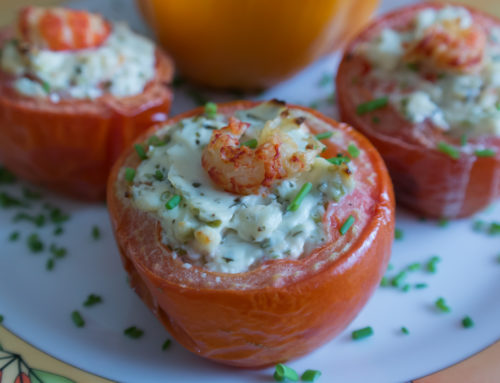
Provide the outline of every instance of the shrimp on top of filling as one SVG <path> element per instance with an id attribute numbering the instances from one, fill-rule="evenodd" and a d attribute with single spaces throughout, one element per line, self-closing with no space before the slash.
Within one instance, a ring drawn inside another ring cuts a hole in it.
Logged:
<path id="1" fill-rule="evenodd" d="M 324 219 L 329 203 L 338 201 L 354 189 L 353 175 L 356 169 L 346 151 L 329 160 L 320 156 L 325 147 L 321 140 L 329 139 L 339 147 L 347 148 L 346 135 L 341 131 L 332 131 L 328 124 L 307 112 L 296 108 L 289 108 L 282 102 L 274 100 L 249 109 L 239 110 L 230 117 L 208 108 L 204 114 L 182 120 L 161 130 L 144 145 L 136 147 L 142 160 L 130 180 L 131 197 L 139 208 L 157 215 L 162 225 L 162 242 L 171 248 L 174 257 L 182 257 L 185 267 L 199 266 L 211 271 L 234 273 L 245 272 L 270 259 L 298 259 L 329 240 L 330 233 Z M 314 126 L 315 134 L 309 127 Z"/>
<path id="2" fill-rule="evenodd" d="M 475 19 L 476 16 L 467 9 L 459 6 L 445 6 L 441 8 L 430 7 L 419 11 L 407 26 L 384 28 L 370 40 L 359 45 L 356 51 L 367 59 L 371 67 L 369 74 L 365 81 L 375 80 L 374 97 L 387 97 L 389 102 L 399 111 L 404 118 L 415 124 L 428 122 L 441 134 L 463 141 L 485 135 L 500 136 L 500 27 L 487 28 Z"/>

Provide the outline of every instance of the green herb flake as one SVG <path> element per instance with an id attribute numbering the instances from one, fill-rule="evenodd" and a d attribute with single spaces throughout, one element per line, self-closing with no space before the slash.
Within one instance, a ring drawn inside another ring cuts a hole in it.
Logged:
<path id="1" fill-rule="evenodd" d="M 397 240 L 402 240 L 404 237 L 404 233 L 401 229 L 397 228 L 395 228 L 394 238 Z"/>
<path id="2" fill-rule="evenodd" d="M 49 271 L 53 270 L 55 265 L 55 262 L 53 258 L 49 258 L 46 263 L 46 269 Z"/>
<path id="3" fill-rule="evenodd" d="M 217 104 L 216 104 L 212 102 L 207 102 L 205 105 L 204 110 L 205 116 L 210 119 L 214 119 L 216 117 L 217 113 Z"/>
<path id="4" fill-rule="evenodd" d="M 360 154 L 360 150 L 355 144 L 351 143 L 348 146 L 348 152 L 351 156 L 353 158 L 357 158 Z"/>
<path id="5" fill-rule="evenodd" d="M 492 149 L 486 148 L 488 149 L 476 150 L 475 150 L 474 154 L 478 157 L 494 157 L 496 153 L 497 152 L 493 149 Z"/>
<path id="6" fill-rule="evenodd" d="M 315 134 L 315 138 L 318 140 L 321 140 L 331 138 L 333 134 L 333 132 L 323 132 L 316 135 Z"/>
<path id="7" fill-rule="evenodd" d="M 474 321 L 469 317 L 471 316 L 465 316 L 462 320 L 461 322 L 463 327 L 466 328 L 470 328 L 474 326 Z"/>
<path id="8" fill-rule="evenodd" d="M 170 339 L 166 339 L 163 344 L 162 346 L 162 350 L 164 351 L 168 349 L 169 348 L 170 348 L 172 341 Z"/>
<path id="9" fill-rule="evenodd" d="M 403 270 L 404 271 L 401 271 L 393 278 L 391 282 L 392 286 L 397 287 L 402 287 L 405 280 L 407 276 L 407 272 Z"/>
<path id="10" fill-rule="evenodd" d="M 11 184 L 15 183 L 17 179 L 16 178 L 14 174 L 5 168 L 0 166 L 0 184 Z"/>
<path id="11" fill-rule="evenodd" d="M 372 328 L 373 327 L 368 326 L 354 331 L 352 333 L 352 339 L 354 340 L 358 340 L 366 338 L 372 336 L 374 332 Z"/>
<path id="12" fill-rule="evenodd" d="M 294 381 L 298 381 L 299 377 L 296 371 L 293 369 L 285 365 L 280 363 L 281 364 L 277 364 L 275 368 L 275 372 L 273 376 L 276 381 L 287 381 L 285 380 Z"/>
<path id="13" fill-rule="evenodd" d="M 405 327 L 403 327 L 405 326 L 401 327 L 401 332 L 406 335 L 409 335 L 410 334 L 409 330 Z"/>
<path id="14" fill-rule="evenodd" d="M 414 285 L 414 288 L 419 289 L 423 289 L 428 287 L 429 286 L 425 283 L 418 283 Z"/>
<path id="15" fill-rule="evenodd" d="M 20 236 L 20 233 L 17 231 L 15 231 L 11 233 L 8 238 L 9 240 L 9 241 L 13 242 L 18 240 Z"/>
<path id="16" fill-rule="evenodd" d="M 500 222 L 491 222 L 488 229 L 488 234 L 491 235 L 500 235 Z"/>
<path id="17" fill-rule="evenodd" d="M 220 227 L 220 226 L 222 223 L 222 221 L 220 220 L 212 220 L 214 221 L 210 221 L 206 223 L 207 225 L 207 226 L 215 228 Z"/>
<path id="18" fill-rule="evenodd" d="M 86 307 L 91 307 L 103 302 L 101 296 L 91 293 L 91 295 L 90 293 L 84 302 L 83 301 L 83 306 Z"/>
<path id="19" fill-rule="evenodd" d="M 322 374 L 321 371 L 317 370 L 308 369 L 303 373 L 301 377 L 301 381 L 308 382 L 316 382 Z"/>
<path id="20" fill-rule="evenodd" d="M 40 239 L 38 235 L 39 234 L 34 233 L 30 234 L 27 238 L 27 244 L 30 251 L 34 253 L 38 253 L 43 251 L 44 249 L 44 244 Z"/>
<path id="21" fill-rule="evenodd" d="M 60 224 L 69 220 L 70 218 L 69 214 L 64 213 L 60 208 L 56 207 L 50 207 L 49 217 L 51 221 L 52 222 L 56 224 Z"/>
<path id="22" fill-rule="evenodd" d="M 368 113 L 382 108 L 388 105 L 388 97 L 379 97 L 381 98 L 374 99 L 358 105 L 356 109 L 356 113 L 359 115 L 363 115 Z"/>
<path id="23" fill-rule="evenodd" d="M 4 316 L 0 314 L 0 324 L 2 324 L 4 320 Z"/>
<path id="24" fill-rule="evenodd" d="M 144 332 L 144 331 L 140 329 L 135 326 L 131 326 L 124 330 L 124 335 L 128 336 L 128 337 L 133 339 L 137 339 L 143 336 Z"/>
<path id="25" fill-rule="evenodd" d="M 129 183 L 133 182 L 136 173 L 135 169 L 131 168 L 126 168 L 125 171 L 125 178 Z"/>
<path id="26" fill-rule="evenodd" d="M 85 322 L 82 316 L 79 311 L 76 310 L 71 313 L 71 318 L 76 327 L 81 328 L 85 326 Z"/>
<path id="27" fill-rule="evenodd" d="M 35 215 L 33 216 L 28 214 L 24 212 L 21 212 L 16 214 L 13 218 L 13 222 L 26 221 L 33 223 L 36 227 L 41 227 L 45 225 L 46 219 L 44 215 L 42 214 Z"/>
<path id="28" fill-rule="evenodd" d="M 449 220 L 445 218 L 441 218 L 438 222 L 438 226 L 441 227 L 446 227 L 448 226 L 450 221 Z"/>
<path id="29" fill-rule="evenodd" d="M 0 207 L 4 208 L 17 207 L 25 206 L 25 204 L 20 200 L 15 197 L 12 196 L 7 193 L 1 191 L 0 196 Z"/>
<path id="30" fill-rule="evenodd" d="M 407 268 L 408 271 L 416 271 L 421 269 L 422 268 L 422 264 L 417 262 L 410 264 Z"/>
<path id="31" fill-rule="evenodd" d="M 166 145 L 168 141 L 168 137 L 163 140 L 161 140 L 158 136 L 154 135 L 150 137 L 149 137 L 147 141 L 147 145 L 150 146 L 158 147 Z"/>
<path id="32" fill-rule="evenodd" d="M 251 148 L 249 149 L 253 149 L 257 148 L 258 144 L 258 143 L 257 139 L 251 139 L 249 140 L 242 143 L 241 142 L 241 146 L 245 146 Z"/>
<path id="33" fill-rule="evenodd" d="M 146 152 L 144 148 L 141 144 L 135 144 L 134 147 L 137 154 L 141 160 L 145 160 L 148 158 Z"/>
<path id="34" fill-rule="evenodd" d="M 333 82 L 333 75 L 326 73 L 324 73 L 318 82 L 318 84 L 320 87 L 324 87 L 328 85 Z"/>
<path id="35" fill-rule="evenodd" d="M 181 196 L 179 195 L 174 195 L 168 200 L 165 206 L 167 210 L 171 210 L 175 208 L 180 202 L 181 200 Z"/>
<path id="36" fill-rule="evenodd" d="M 437 269 L 437 265 L 441 260 L 442 259 L 438 256 L 433 256 L 427 263 L 426 268 L 428 272 L 432 273 L 436 273 Z"/>
<path id="37" fill-rule="evenodd" d="M 291 212 L 297 211 L 303 200 L 311 190 L 312 188 L 312 183 L 308 182 L 304 183 L 301 188 L 287 208 L 287 211 L 293 211 Z"/>
<path id="38" fill-rule="evenodd" d="M 158 181 L 163 181 L 164 179 L 164 175 L 162 171 L 158 169 L 154 172 L 156 173 L 152 176 Z"/>
<path id="39" fill-rule="evenodd" d="M 460 146 L 464 147 L 465 146 L 467 145 L 468 137 L 466 133 L 465 133 L 461 135 L 460 140 Z"/>
<path id="40" fill-rule="evenodd" d="M 410 284 L 405 284 L 402 288 L 401 290 L 406 293 L 407 292 L 409 292 L 411 288 Z"/>
<path id="41" fill-rule="evenodd" d="M 382 287 L 386 287 L 390 285 L 390 283 L 389 279 L 385 276 L 383 276 L 381 280 L 380 285 Z"/>
<path id="42" fill-rule="evenodd" d="M 451 309 L 446 303 L 445 299 L 441 297 L 437 299 L 435 303 L 435 306 L 439 311 L 447 313 L 451 311 Z"/>
<path id="43" fill-rule="evenodd" d="M 472 231 L 479 232 L 481 231 L 485 228 L 486 224 L 487 223 L 481 220 L 476 220 L 478 221 L 474 221 L 472 229 L 474 230 Z"/>
<path id="44" fill-rule="evenodd" d="M 51 92 L 50 86 L 48 82 L 42 80 L 41 83 L 41 85 L 44 91 L 48 94 Z"/>
<path id="45" fill-rule="evenodd" d="M 63 258 L 67 255 L 67 249 L 63 247 L 58 247 L 57 245 L 53 244 L 51 244 L 49 248 L 50 253 L 56 258 L 58 259 Z"/>
<path id="46" fill-rule="evenodd" d="M 381 120 L 380 121 L 380 117 L 376 116 L 372 116 L 372 123 L 377 124 L 379 124 Z"/>
<path id="47" fill-rule="evenodd" d="M 453 159 L 458 160 L 460 157 L 460 150 L 455 147 L 452 146 L 443 141 L 440 141 L 437 146 L 437 150 Z"/>
<path id="48" fill-rule="evenodd" d="M 99 240 L 101 237 L 101 233 L 100 228 L 96 225 L 95 224 L 92 228 L 91 233 L 92 238 L 95 240 Z"/>
<path id="49" fill-rule="evenodd" d="M 53 235 L 57 236 L 61 235 L 64 231 L 64 229 L 63 228 L 59 226 L 60 227 L 56 227 L 53 232 Z"/>
<path id="50" fill-rule="evenodd" d="M 345 235 L 349 230 L 351 228 L 355 221 L 355 217 L 353 215 L 349 215 L 349 216 L 344 222 L 340 228 L 340 230 L 339 230 L 341 235 Z"/>
<path id="51" fill-rule="evenodd" d="M 327 160 L 327 161 L 335 165 L 339 166 L 345 163 L 349 163 L 350 162 L 350 158 L 341 154 L 336 155 L 338 156 L 328 159 Z"/>

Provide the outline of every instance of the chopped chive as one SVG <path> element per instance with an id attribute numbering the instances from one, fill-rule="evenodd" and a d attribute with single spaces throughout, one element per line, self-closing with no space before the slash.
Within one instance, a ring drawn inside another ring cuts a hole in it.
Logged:
<path id="1" fill-rule="evenodd" d="M 350 162 L 350 158 L 342 155 L 341 154 L 334 157 L 326 160 L 329 162 L 335 165 L 341 166 L 343 163 L 348 163 Z"/>
<path id="2" fill-rule="evenodd" d="M 207 102 L 205 105 L 204 110 L 206 116 L 211 119 L 215 118 L 217 114 L 217 106 L 215 103 L 211 102 Z"/>
<path id="3" fill-rule="evenodd" d="M 11 184 L 16 182 L 16 178 L 15 175 L 5 168 L 0 166 L 0 184 Z"/>
<path id="4" fill-rule="evenodd" d="M 427 271 L 433 273 L 435 273 L 437 270 L 437 262 L 438 264 L 441 260 L 440 257 L 436 256 L 433 256 L 428 262 L 426 266 Z"/>
<path id="5" fill-rule="evenodd" d="M 44 244 L 40 239 L 38 235 L 39 234 L 34 233 L 30 235 L 29 235 L 27 239 L 27 245 L 31 252 L 36 253 L 40 252 L 44 250 Z"/>
<path id="6" fill-rule="evenodd" d="M 144 160 L 147 159 L 147 155 L 144 148 L 141 144 L 135 144 L 134 147 L 140 159 Z"/>
<path id="7" fill-rule="evenodd" d="M 163 140 L 161 140 L 158 136 L 154 135 L 148 138 L 147 144 L 150 146 L 154 146 L 157 147 L 166 145 L 168 141 L 168 137 L 167 137 Z"/>
<path id="8" fill-rule="evenodd" d="M 50 93 L 51 90 L 50 87 L 49 83 L 47 81 L 43 81 L 42 79 L 41 84 L 41 85 L 43 89 L 46 93 Z"/>
<path id="9" fill-rule="evenodd" d="M 179 204 L 181 200 L 181 196 L 179 195 L 174 195 L 168 200 L 165 206 L 168 210 L 172 210 L 173 209 Z"/>
<path id="10" fill-rule="evenodd" d="M 87 307 L 91 307 L 102 302 L 102 300 L 101 296 L 97 295 L 92 293 L 93 294 L 89 294 L 85 301 L 83 302 L 83 306 Z"/>
<path id="11" fill-rule="evenodd" d="M 17 241 L 19 239 L 20 233 L 17 231 L 13 232 L 9 235 L 9 241 Z"/>
<path id="12" fill-rule="evenodd" d="M 125 335 L 133 339 L 137 339 L 143 336 L 144 332 L 144 331 L 140 329 L 135 326 L 131 326 L 124 330 L 124 335 Z"/>
<path id="13" fill-rule="evenodd" d="M 406 268 L 410 271 L 415 271 L 421 269 L 422 266 L 421 263 L 416 262 L 411 264 Z"/>
<path id="14" fill-rule="evenodd" d="M 154 178 L 159 181 L 163 181 L 164 179 L 164 175 L 162 171 L 158 169 L 158 170 L 155 171 Z"/>
<path id="15" fill-rule="evenodd" d="M 43 214 L 39 214 L 34 216 L 28 214 L 24 212 L 20 212 L 13 217 L 13 222 L 26 221 L 28 221 L 34 224 L 38 227 L 41 227 L 45 225 L 46 220 L 44 215 Z"/>
<path id="16" fill-rule="evenodd" d="M 56 227 L 53 232 L 53 235 L 57 236 L 62 234 L 64 230 L 63 229 L 63 228 L 59 226 L 60 227 Z"/>
<path id="17" fill-rule="evenodd" d="M 407 276 L 407 272 L 403 270 L 404 271 L 399 272 L 392 280 L 391 282 L 392 286 L 397 287 L 402 287 L 405 280 Z"/>
<path id="18" fill-rule="evenodd" d="M 352 339 L 355 340 L 359 340 L 370 336 L 374 334 L 372 327 L 369 326 L 367 327 L 356 330 L 352 332 Z"/>
<path id="19" fill-rule="evenodd" d="M 301 377 L 301 381 L 308 382 L 314 382 L 322 375 L 321 371 L 317 370 L 308 369 L 303 373 Z"/>
<path id="20" fill-rule="evenodd" d="M 78 328 L 84 327 L 85 323 L 85 322 L 79 311 L 76 310 L 71 313 L 71 318 L 76 327 L 80 327 Z"/>
<path id="21" fill-rule="evenodd" d="M 55 262 L 53 258 L 49 258 L 46 263 L 46 269 L 49 271 L 53 270 L 54 266 L 55 266 Z"/>
<path id="22" fill-rule="evenodd" d="M 2 324 L 4 320 L 4 316 L 0 314 L 0 324 Z"/>
<path id="23" fill-rule="evenodd" d="M 418 283 L 414 285 L 414 288 L 419 289 L 427 288 L 429 286 L 425 283 Z"/>
<path id="24" fill-rule="evenodd" d="M 401 327 L 401 332 L 406 335 L 409 335 L 410 332 L 409 331 L 406 327 L 402 326 L 404 327 Z"/>
<path id="25" fill-rule="evenodd" d="M 96 240 L 100 239 L 101 235 L 100 228 L 96 225 L 95 224 L 92 228 L 91 233 L 93 239 Z"/>
<path id="26" fill-rule="evenodd" d="M 162 350 L 164 351 L 170 347 L 172 342 L 171 341 L 170 339 L 166 339 L 162 346 Z"/>
<path id="27" fill-rule="evenodd" d="M 351 143 L 351 144 L 348 145 L 348 152 L 351 156 L 353 158 L 357 158 L 359 156 L 360 152 L 359 148 L 355 145 Z"/>
<path id="28" fill-rule="evenodd" d="M 488 149 L 476 150 L 474 152 L 477 157 L 494 157 L 496 153 L 497 152 L 493 149 L 486 148 Z"/>
<path id="29" fill-rule="evenodd" d="M 483 230 L 486 224 L 485 222 L 481 220 L 476 220 L 478 221 L 474 221 L 473 226 L 473 230 L 477 232 L 479 232 Z"/>
<path id="30" fill-rule="evenodd" d="M 385 276 L 383 276 L 381 280 L 380 285 L 382 287 L 386 287 L 390 285 L 390 283 L 389 279 Z"/>
<path id="31" fill-rule="evenodd" d="M 316 139 L 319 140 L 327 139 L 333 136 L 333 132 L 323 132 L 316 135 L 315 136 Z"/>
<path id="32" fill-rule="evenodd" d="M 489 227 L 488 232 L 489 235 L 496 235 L 500 234 L 500 222 L 492 222 Z"/>
<path id="33" fill-rule="evenodd" d="M 63 247 L 57 247 L 55 244 L 51 244 L 49 248 L 49 250 L 54 257 L 57 258 L 64 258 L 67 254 L 67 249 Z"/>
<path id="34" fill-rule="evenodd" d="M 451 310 L 451 309 L 446 303 L 444 298 L 441 297 L 437 299 L 435 303 L 436 308 L 443 312 L 450 312 Z"/>
<path id="35" fill-rule="evenodd" d="M 468 138 L 466 133 L 465 133 L 461 135 L 460 140 L 460 144 L 462 147 L 467 145 L 467 142 Z"/>
<path id="36" fill-rule="evenodd" d="M 241 142 L 241 146 L 245 146 L 251 148 L 249 149 L 254 149 L 258 146 L 258 142 L 257 139 L 251 139 L 249 140 L 242 143 Z"/>
<path id="37" fill-rule="evenodd" d="M 0 207 L 7 208 L 12 207 L 16 207 L 25 206 L 25 204 L 20 200 L 4 192 L 0 192 Z"/>
<path id="38" fill-rule="evenodd" d="M 451 158 L 456 160 L 460 158 L 460 152 L 457 148 L 450 145 L 443 141 L 442 141 L 438 143 L 437 148 L 440 152 L 447 155 Z"/>
<path id="39" fill-rule="evenodd" d="M 308 182 L 306 182 L 301 188 L 290 204 L 288 205 L 287 210 L 288 211 L 296 211 L 299 207 L 303 200 L 310 191 L 311 191 L 312 187 L 312 183 Z"/>
<path id="40" fill-rule="evenodd" d="M 441 218 L 440 220 L 439 218 L 438 225 L 440 227 L 445 227 L 449 225 L 449 220 L 445 218 Z"/>
<path id="41" fill-rule="evenodd" d="M 345 235 L 350 228 L 351 228 L 355 221 L 355 217 L 353 215 L 349 215 L 349 216 L 344 222 L 339 230 L 341 235 Z"/>
<path id="42" fill-rule="evenodd" d="M 49 217 L 51 221 L 51 222 L 56 223 L 56 224 L 65 222 L 69 220 L 70 216 L 67 214 L 62 212 L 60 208 L 56 207 L 52 207 L 51 209 L 50 207 Z"/>
<path id="43" fill-rule="evenodd" d="M 394 269 L 394 268 L 393 264 L 389 263 L 387 267 L 387 271 L 390 271 Z"/>
<path id="44" fill-rule="evenodd" d="M 401 290 L 404 292 L 408 292 L 409 291 L 411 287 L 410 284 L 405 284 L 402 288 Z"/>
<path id="45" fill-rule="evenodd" d="M 131 168 L 126 168 L 125 171 L 125 177 L 126 181 L 131 182 L 133 182 L 136 173 L 135 169 Z"/>
<path id="46" fill-rule="evenodd" d="M 401 229 L 397 228 L 395 228 L 395 231 L 394 236 L 396 240 L 400 240 L 403 239 L 404 235 L 404 233 Z"/>
<path id="47" fill-rule="evenodd" d="M 463 327 L 466 328 L 470 328 L 474 326 L 474 322 L 473 321 L 470 317 L 471 316 L 465 316 L 462 320 L 461 322 Z"/>
<path id="48" fill-rule="evenodd" d="M 318 82 L 318 85 L 322 87 L 327 85 L 333 82 L 333 76 L 330 74 L 324 73 L 321 78 Z"/>
<path id="49" fill-rule="evenodd" d="M 220 220 L 212 220 L 214 221 L 210 221 L 206 223 L 207 225 L 207 226 L 215 228 L 219 227 L 222 223 L 222 221 Z"/>
<path id="50" fill-rule="evenodd" d="M 275 370 L 274 376 L 275 380 L 280 381 L 289 380 L 294 381 L 298 381 L 299 377 L 296 371 L 293 369 L 281 363 L 276 365 Z"/>
<path id="51" fill-rule="evenodd" d="M 383 97 L 375 99 L 374 99 L 358 105 L 356 109 L 357 114 L 359 115 L 363 115 L 365 114 L 384 107 L 387 106 L 388 102 L 388 97 Z"/>

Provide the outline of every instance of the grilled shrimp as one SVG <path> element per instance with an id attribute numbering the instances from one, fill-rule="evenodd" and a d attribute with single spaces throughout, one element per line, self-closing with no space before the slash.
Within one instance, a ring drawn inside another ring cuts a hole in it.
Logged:
<path id="1" fill-rule="evenodd" d="M 21 40 L 40 49 L 46 49 L 55 51 L 76 50 L 96 47 L 102 44 L 106 39 L 110 33 L 111 28 L 109 23 L 101 16 L 84 11 L 56 8 L 27 7 L 22 9 L 19 15 L 18 26 L 18 30 Z"/>
<path id="2" fill-rule="evenodd" d="M 483 57 L 487 39 L 485 32 L 479 26 L 472 25 L 464 29 L 460 24 L 460 19 L 454 19 L 444 20 L 439 23 L 434 24 L 425 29 L 421 38 L 408 47 L 405 57 L 405 60 L 409 62 L 421 62 L 433 68 L 458 72 L 474 72 L 481 63 Z"/>
<path id="3" fill-rule="evenodd" d="M 288 178 L 298 173 L 309 169 L 315 157 L 320 153 L 323 146 L 311 135 L 310 142 L 303 151 L 299 150 L 294 140 L 283 130 L 273 124 L 274 121 L 269 121 L 259 134 L 258 144 L 255 149 L 240 144 L 240 139 L 250 125 L 231 116 L 228 126 L 213 132 L 209 143 L 205 148 L 202 154 L 202 165 L 214 182 L 226 191 L 233 193 L 245 195 L 257 193 L 263 187 L 268 187 L 278 180 Z"/>

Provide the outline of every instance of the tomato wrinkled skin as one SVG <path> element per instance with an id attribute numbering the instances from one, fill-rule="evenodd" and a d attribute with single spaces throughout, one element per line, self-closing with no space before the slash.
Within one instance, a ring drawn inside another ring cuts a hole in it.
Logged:
<path id="1" fill-rule="evenodd" d="M 333 202 L 324 218 L 333 234 L 332 240 L 300 260 L 276 260 L 268 261 L 247 272 L 236 274 L 211 272 L 196 266 L 185 268 L 181 259 L 170 257 L 171 251 L 161 241 L 161 224 L 155 216 L 136 208 L 128 192 L 128 183 L 124 180 L 123 167 L 136 167 L 140 160 L 132 148 L 122 155 L 113 168 L 108 185 L 108 207 L 114 232 L 125 268 L 129 275 L 131 285 L 176 340 L 193 353 L 220 363 L 242 367 L 257 368 L 268 366 L 306 354 L 340 333 L 352 320 L 361 309 L 378 285 L 389 261 L 394 231 L 394 199 L 391 181 L 379 155 L 365 138 L 345 124 L 340 124 L 306 108 L 290 106 L 303 109 L 334 127 L 348 132 L 348 136 L 366 155 L 374 170 L 374 184 L 366 198 L 358 197 L 357 190 L 342 199 L 344 207 L 341 211 Z M 366 223 L 355 238 L 351 230 L 342 237 L 339 233 L 340 227 L 357 201 L 366 211 Z M 244 101 L 219 105 L 218 112 L 229 115 L 236 110 L 256 106 L 254 102 Z M 168 121 L 168 126 L 184 118 L 204 112 L 199 108 Z M 348 251 L 339 251 L 348 241 L 352 242 Z M 337 149 L 326 143 L 329 151 L 336 153 Z M 335 259 L 330 258 L 336 250 L 341 254 Z M 150 130 L 149 135 L 156 131 L 157 127 Z M 147 139 L 148 133 L 138 141 Z"/>
<path id="2" fill-rule="evenodd" d="M 23 179 L 70 197 L 91 201 L 99 201 L 105 198 L 106 181 L 111 167 L 123 149 L 131 144 L 135 138 L 156 123 L 166 120 L 173 95 L 167 85 L 173 76 L 173 64 L 165 54 L 157 50 L 156 55 L 156 76 L 139 95 L 119 99 L 106 95 L 95 100 L 64 100 L 54 103 L 46 99 L 38 99 L 21 95 L 12 88 L 13 77 L 0 71 L 0 163 Z M 3 36 L 8 36 L 9 31 L 5 31 Z M 6 39 L 0 37 L 0 44 Z"/>
<path id="3" fill-rule="evenodd" d="M 484 208 L 500 197 L 500 137 L 484 136 L 469 140 L 469 144 L 475 144 L 496 150 L 496 155 L 492 157 L 479 157 L 472 153 L 461 152 L 459 160 L 454 159 L 436 148 L 441 140 L 459 148 L 460 144 L 439 132 L 426 121 L 417 126 L 404 119 L 392 105 L 365 115 L 357 115 L 356 106 L 374 98 L 369 85 L 366 76 L 370 64 L 363 58 L 353 53 L 359 44 L 370 39 L 384 27 L 401 28 L 409 23 L 418 11 L 430 7 L 439 8 L 445 5 L 437 3 L 423 3 L 390 13 L 375 21 L 362 32 L 347 46 L 337 73 L 336 84 L 338 104 L 342 120 L 350 124 L 364 134 L 380 152 L 388 168 L 394 184 L 397 202 L 415 212 L 428 218 L 458 218 L 470 216 Z M 476 21 L 486 29 L 495 26 L 500 26 L 500 21 L 491 16 L 472 9 L 468 8 Z"/>

